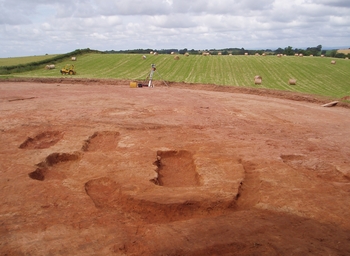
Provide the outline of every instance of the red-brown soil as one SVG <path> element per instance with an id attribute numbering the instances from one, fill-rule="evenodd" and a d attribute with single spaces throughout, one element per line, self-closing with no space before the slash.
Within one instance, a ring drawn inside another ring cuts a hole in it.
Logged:
<path id="1" fill-rule="evenodd" d="M 167 86 L 158 83 L 154 88 L 130 88 L 128 81 L 67 79 L 18 80 L 0 82 L 0 255 L 350 255 L 350 110 L 344 102 L 329 108 L 320 106 L 328 101 L 308 95 L 218 86 L 171 83 Z"/>

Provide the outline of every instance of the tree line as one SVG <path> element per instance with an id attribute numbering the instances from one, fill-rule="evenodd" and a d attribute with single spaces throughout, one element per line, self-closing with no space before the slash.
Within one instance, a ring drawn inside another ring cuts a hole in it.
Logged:
<path id="1" fill-rule="evenodd" d="M 241 48 L 235 48 L 213 49 L 198 50 L 185 48 L 183 49 L 142 49 L 124 50 L 114 51 L 116 50 L 106 51 L 103 53 L 114 54 L 148 54 L 151 52 L 156 52 L 160 54 L 168 54 L 172 53 L 179 54 L 183 54 L 188 53 L 192 55 L 200 55 L 204 52 L 208 52 L 212 55 L 219 55 L 217 54 L 226 55 L 244 55 L 247 53 L 250 55 L 260 54 L 259 55 L 265 54 L 268 55 L 274 55 L 281 54 L 289 56 L 297 54 L 302 54 L 306 56 L 310 56 L 311 55 L 315 56 L 319 56 L 323 55 L 327 57 L 343 58 L 348 57 L 350 58 L 350 53 L 346 54 L 337 52 L 337 49 L 331 50 L 322 50 L 322 45 L 318 45 L 314 47 L 307 47 L 306 49 L 294 48 L 290 46 L 283 48 L 278 48 L 274 50 L 268 49 L 252 50 Z"/>

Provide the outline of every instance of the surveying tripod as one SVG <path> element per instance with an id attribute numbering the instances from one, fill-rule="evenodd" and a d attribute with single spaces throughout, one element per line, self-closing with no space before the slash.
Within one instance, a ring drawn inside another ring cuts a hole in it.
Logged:
<path id="1" fill-rule="evenodd" d="M 148 87 L 153 87 L 152 81 L 153 75 L 156 70 L 156 68 L 155 64 L 151 64 L 151 69 L 148 79 L 149 77 Z"/>
<path id="2" fill-rule="evenodd" d="M 154 85 L 152 83 L 153 76 L 156 71 L 156 66 L 155 64 L 151 64 L 151 69 L 150 73 L 147 78 L 149 80 L 148 83 L 148 87 L 154 87 Z M 163 81 L 166 85 L 167 86 L 169 85 L 163 80 Z M 157 74 L 160 76 L 159 72 L 157 70 Z"/>

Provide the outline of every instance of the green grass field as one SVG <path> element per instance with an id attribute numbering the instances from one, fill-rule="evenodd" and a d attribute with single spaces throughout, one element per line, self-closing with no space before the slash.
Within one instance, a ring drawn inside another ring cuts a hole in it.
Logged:
<path id="1" fill-rule="evenodd" d="M 77 72 L 76 78 L 123 79 L 140 81 L 145 79 L 150 72 L 151 64 L 156 64 L 157 70 L 154 76 L 154 80 L 163 80 L 171 82 L 178 82 L 212 84 L 230 86 L 240 86 L 284 90 L 339 98 L 350 95 L 350 60 L 336 59 L 336 65 L 331 64 L 331 58 L 286 56 L 281 58 L 274 56 L 202 56 L 198 55 L 180 56 L 180 60 L 174 60 L 174 55 L 148 55 L 144 61 L 141 54 L 106 54 L 90 53 L 79 56 L 76 62 L 68 60 L 56 64 L 56 69 L 46 71 L 43 67 L 37 70 L 20 73 L 14 73 L 10 76 L 19 77 L 61 77 L 59 70 L 66 64 L 74 64 Z M 263 77 L 262 85 L 254 85 L 254 75 L 259 75 Z M 288 78 L 297 78 L 297 85 L 288 85 Z"/>
<path id="2" fill-rule="evenodd" d="M 21 64 L 25 64 L 33 62 L 35 62 L 51 58 L 52 58 L 58 55 L 57 54 L 55 55 L 48 55 L 32 56 L 20 57 L 4 58 L 0 58 L 0 66 L 11 66 Z"/>

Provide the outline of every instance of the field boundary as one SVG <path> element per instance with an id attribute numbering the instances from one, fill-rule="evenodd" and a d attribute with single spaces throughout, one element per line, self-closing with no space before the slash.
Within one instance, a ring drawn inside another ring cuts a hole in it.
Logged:
<path id="1" fill-rule="evenodd" d="M 238 93 L 262 96 L 305 102 L 313 103 L 322 105 L 335 100 L 343 100 L 332 97 L 329 97 L 288 91 L 273 89 L 259 88 L 255 88 L 236 86 L 232 86 L 209 84 L 193 83 L 167 82 L 168 86 L 171 87 L 183 89 L 200 90 L 233 93 Z M 113 79 L 100 79 L 78 78 L 69 78 L 65 77 L 63 78 L 16 78 L 0 79 L 0 83 L 5 82 L 20 82 L 41 83 L 45 83 L 52 84 L 50 83 L 63 84 L 76 84 L 89 85 L 93 84 L 98 85 L 102 85 L 123 86 L 128 87 L 131 80 Z M 338 106 L 350 109 L 350 101 L 341 101 L 336 105 Z M 162 81 L 154 81 L 154 85 L 157 87 L 166 87 Z"/>

